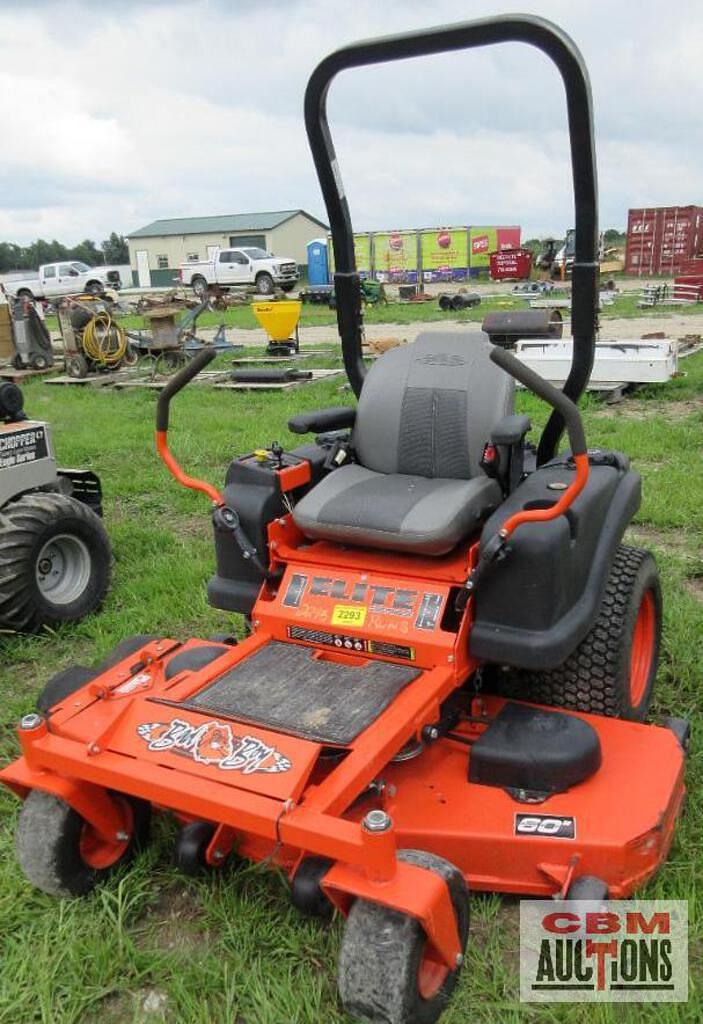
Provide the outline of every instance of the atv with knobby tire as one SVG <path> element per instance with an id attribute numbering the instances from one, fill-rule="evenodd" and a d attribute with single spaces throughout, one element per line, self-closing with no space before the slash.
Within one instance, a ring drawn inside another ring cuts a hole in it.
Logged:
<path id="1" fill-rule="evenodd" d="M 48 424 L 27 419 L 23 409 L 22 392 L 13 384 L 1 384 L 0 389 L 0 631 L 31 632 L 82 619 L 100 607 L 109 589 L 112 556 L 109 538 L 101 520 L 101 491 L 99 479 L 91 471 L 57 470 Z"/>

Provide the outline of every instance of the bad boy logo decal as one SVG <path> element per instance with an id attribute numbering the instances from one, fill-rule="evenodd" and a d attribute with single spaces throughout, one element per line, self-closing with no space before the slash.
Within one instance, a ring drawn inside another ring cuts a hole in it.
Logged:
<path id="1" fill-rule="evenodd" d="M 175 717 L 169 723 L 142 723 L 136 730 L 151 751 L 169 751 L 190 757 L 198 763 L 215 766 L 221 770 L 238 771 L 248 775 L 257 772 L 275 773 L 290 771 L 292 762 L 272 746 L 265 743 L 259 738 L 247 735 L 241 737 L 234 734 L 230 726 L 216 721 L 209 721 L 197 726 Z"/>

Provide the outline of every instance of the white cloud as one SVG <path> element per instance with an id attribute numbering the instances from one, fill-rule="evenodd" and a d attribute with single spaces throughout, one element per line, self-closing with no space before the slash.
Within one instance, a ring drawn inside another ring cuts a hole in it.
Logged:
<path id="1" fill-rule="evenodd" d="M 87 236 L 101 240 L 111 229 L 127 232 L 157 217 L 303 207 L 325 218 L 303 128 L 302 101 L 306 81 L 316 62 L 336 46 L 357 38 L 509 10 L 509 4 L 474 0 L 389 0 L 382 6 L 375 0 L 261 0 L 255 5 L 215 0 L 99 5 L 87 1 L 0 3 L 0 81 L 5 127 L 0 163 L 0 237 L 24 242 L 41 235 L 71 242 Z M 522 223 L 525 233 L 557 233 L 573 221 L 562 89 L 556 72 L 536 50 L 514 46 L 343 74 L 330 92 L 330 118 L 355 224 L 360 228 L 482 222 Z M 623 226 L 629 205 L 703 201 L 700 54 L 703 50 L 703 14 L 697 2 L 682 0 L 663 28 L 661 9 L 635 2 L 535 0 L 534 10 L 561 23 L 581 47 L 590 69 L 594 92 L 601 192 L 601 223 Z"/>

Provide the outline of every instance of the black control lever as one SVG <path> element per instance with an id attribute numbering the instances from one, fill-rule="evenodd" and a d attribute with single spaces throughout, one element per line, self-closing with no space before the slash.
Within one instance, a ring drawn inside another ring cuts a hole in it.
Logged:
<path id="1" fill-rule="evenodd" d="M 265 567 L 258 554 L 258 550 L 248 537 L 241 525 L 240 517 L 236 511 L 229 506 L 224 505 L 216 508 L 213 513 L 213 522 L 216 529 L 225 532 L 230 533 L 241 552 L 244 559 L 250 562 L 265 579 L 273 581 L 280 578 L 280 573 L 273 573 Z"/>

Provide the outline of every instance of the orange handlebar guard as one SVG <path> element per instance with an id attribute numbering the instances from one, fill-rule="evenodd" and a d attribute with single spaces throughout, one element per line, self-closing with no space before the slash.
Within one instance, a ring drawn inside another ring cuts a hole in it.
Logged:
<path id="1" fill-rule="evenodd" d="M 508 518 L 499 532 L 499 536 L 505 541 L 513 532 L 516 528 L 524 523 L 550 521 L 565 513 L 585 486 L 589 476 L 589 460 L 587 454 L 578 454 L 573 456 L 576 469 L 576 478 L 553 506 L 545 509 L 534 509 L 521 511 Z"/>
<path id="2" fill-rule="evenodd" d="M 202 492 L 208 496 L 215 505 L 220 506 L 224 504 L 224 499 L 220 492 L 213 486 L 206 482 L 189 476 L 184 472 L 168 447 L 167 430 L 157 430 L 155 435 L 157 452 L 164 463 L 177 482 L 187 488 Z"/>

